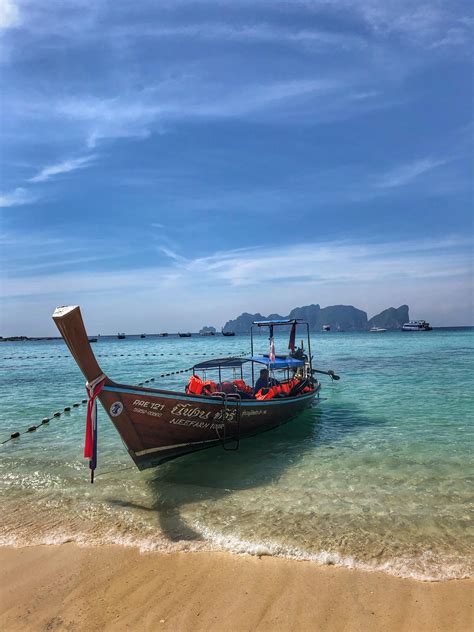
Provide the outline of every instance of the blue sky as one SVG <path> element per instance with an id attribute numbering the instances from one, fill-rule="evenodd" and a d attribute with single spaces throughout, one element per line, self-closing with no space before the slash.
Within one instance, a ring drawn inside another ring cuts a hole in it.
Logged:
<path id="1" fill-rule="evenodd" d="M 122 2 L 73 0 L 0 0 L 1 144 L 1 334 L 54 334 L 50 316 L 56 304 L 81 304 L 90 330 L 103 332 L 196 329 L 207 323 L 218 327 L 242 311 L 283 312 L 302 304 L 353 304 L 372 315 L 386 307 L 409 303 L 412 317 L 425 318 L 438 325 L 473 324 L 472 295 L 473 212 L 472 165 L 472 3 L 451 1 L 245 0 Z"/>

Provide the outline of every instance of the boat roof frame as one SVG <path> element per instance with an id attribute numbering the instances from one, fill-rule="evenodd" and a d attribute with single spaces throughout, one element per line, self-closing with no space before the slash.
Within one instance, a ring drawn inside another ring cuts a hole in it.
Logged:
<path id="1" fill-rule="evenodd" d="M 250 328 L 251 344 L 251 357 L 254 357 L 254 342 L 253 338 L 254 334 L 254 328 L 267 327 L 269 328 L 269 333 L 271 339 L 273 336 L 273 326 L 295 326 L 299 325 L 306 326 L 306 330 L 308 357 L 311 374 L 312 376 L 312 360 L 310 336 L 309 323 L 305 319 L 291 318 L 287 319 L 263 320 L 255 321 L 254 320 Z M 252 363 L 252 382 L 255 383 L 254 367 L 254 363 Z M 269 364 L 269 368 L 271 368 Z"/>
<path id="2" fill-rule="evenodd" d="M 307 324 L 307 321 L 301 319 L 294 318 L 290 319 L 281 319 L 269 320 L 253 321 L 252 325 L 259 327 L 268 326 L 268 327 L 275 326 L 286 326 L 296 324 Z"/>
<path id="3" fill-rule="evenodd" d="M 251 343 L 251 350 L 250 357 L 236 357 L 216 358 L 197 363 L 192 368 L 194 375 L 196 371 L 203 371 L 215 369 L 219 370 L 219 381 L 221 381 L 221 373 L 222 369 L 231 368 L 236 369 L 240 368 L 241 376 L 243 375 L 243 365 L 250 362 L 252 371 L 252 383 L 255 384 L 255 364 L 265 365 L 272 370 L 286 370 L 298 368 L 304 366 L 305 361 L 290 356 L 276 357 L 275 361 L 270 361 L 269 357 L 264 355 L 258 356 L 254 355 L 254 343 L 253 338 L 254 332 L 254 328 L 267 327 L 269 328 L 270 339 L 273 335 L 273 326 L 294 326 L 301 325 L 306 327 L 308 358 L 311 373 L 312 371 L 312 361 L 310 337 L 309 325 L 308 321 L 301 319 L 294 318 L 290 319 L 279 319 L 271 320 L 253 321 L 250 329 Z"/>
<path id="4" fill-rule="evenodd" d="M 296 368 L 304 366 L 304 361 L 296 358 L 276 356 L 275 361 L 270 361 L 269 356 L 237 357 L 217 358 L 203 361 L 198 363 L 192 367 L 193 371 L 203 371 L 215 369 L 242 368 L 245 363 L 260 364 L 275 370 L 282 370 L 290 368 Z"/>

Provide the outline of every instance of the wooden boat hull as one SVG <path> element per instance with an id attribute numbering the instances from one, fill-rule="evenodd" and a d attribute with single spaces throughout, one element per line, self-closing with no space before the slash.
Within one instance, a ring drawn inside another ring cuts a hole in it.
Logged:
<path id="1" fill-rule="evenodd" d="M 78 305 L 56 308 L 53 318 L 71 353 L 89 384 L 103 383 L 103 388 L 98 395 L 99 400 L 119 433 L 129 453 L 139 469 L 145 469 L 189 453 L 221 444 L 229 449 L 229 444 L 236 444 L 240 439 L 278 426 L 294 418 L 305 409 L 311 407 L 319 395 L 320 386 L 318 382 L 312 391 L 295 396 L 268 400 L 236 399 L 234 394 L 195 395 L 140 386 L 123 385 L 116 383 L 104 375 L 90 346 Z"/>
<path id="2" fill-rule="evenodd" d="M 299 396 L 266 401 L 248 400 L 237 401 L 231 400 L 225 401 L 222 397 L 185 395 L 175 392 L 120 385 L 108 381 L 99 397 L 104 408 L 118 431 L 138 469 L 145 469 L 192 452 L 220 445 L 231 447 L 240 439 L 274 428 L 294 418 L 305 409 L 311 407 L 319 394 L 319 387 L 313 391 Z"/>

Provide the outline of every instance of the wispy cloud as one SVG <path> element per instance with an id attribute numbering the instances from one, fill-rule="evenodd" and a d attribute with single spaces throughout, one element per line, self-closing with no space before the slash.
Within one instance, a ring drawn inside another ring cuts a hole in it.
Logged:
<path id="1" fill-rule="evenodd" d="M 0 195 L 0 207 L 8 207 L 24 205 L 32 203 L 39 197 L 28 190 L 22 187 L 18 187 L 11 192 Z"/>
<path id="2" fill-rule="evenodd" d="M 234 83 L 218 84 L 206 82 L 199 76 L 182 76 L 151 85 L 141 92 L 126 94 L 111 98 L 88 97 L 78 97 L 45 102 L 38 102 L 29 109 L 31 116 L 54 116 L 60 120 L 86 125 L 87 133 L 87 145 L 93 149 L 101 139 L 146 138 L 153 132 L 161 132 L 164 124 L 183 120 L 240 118 L 263 113 L 269 114 L 281 112 L 312 99 L 311 117 L 320 111 L 327 111 L 328 104 L 335 99 L 349 101 L 352 97 L 346 93 L 352 82 L 345 79 L 305 78 L 280 81 L 250 82 L 238 87 Z M 315 109 L 318 102 L 320 109 Z"/>
<path id="3" fill-rule="evenodd" d="M 166 248 L 161 249 L 187 277 L 191 272 L 193 277 L 238 286 L 259 286 L 284 280 L 285 282 L 323 284 L 334 283 L 371 282 L 392 279 L 426 278 L 450 276 L 469 271 L 470 251 L 474 240 L 457 237 L 449 237 L 441 240 L 417 240 L 392 243 L 359 243 L 339 241 L 320 243 L 306 243 L 290 245 L 283 250 L 279 247 L 267 247 L 224 251 L 205 257 L 188 259 Z M 302 276 L 300 268 L 292 267 L 291 261 L 304 260 L 306 273 Z M 446 259 L 440 271 L 440 259 L 446 254 Z"/>
<path id="4" fill-rule="evenodd" d="M 418 177 L 449 162 L 449 159 L 435 159 L 430 157 L 426 157 L 412 162 L 401 165 L 387 172 L 380 177 L 374 186 L 381 189 L 388 188 L 392 188 L 402 186 L 409 183 Z"/>
<path id="5" fill-rule="evenodd" d="M 17 26 L 20 24 L 20 12 L 16 3 L 12 0 L 0 0 L 0 29 L 5 29 Z"/>
<path id="6" fill-rule="evenodd" d="M 414 288 L 447 290 L 452 284 L 468 289 L 472 272 L 472 239 L 455 236 L 437 240 L 415 240 L 371 243 L 338 241 L 293 244 L 282 249 L 278 246 L 247 248 L 218 252 L 204 257 L 185 257 L 168 248 L 160 248 L 166 258 L 158 265 L 133 269 L 120 268 L 119 263 L 113 271 L 93 267 L 86 272 L 72 271 L 68 264 L 62 267 L 61 272 L 23 276 L 12 271 L 2 282 L 4 298 L 49 296 L 61 301 L 65 295 L 75 297 L 87 297 L 98 292 L 107 294 L 131 290 L 137 295 L 142 292 L 159 296 L 164 292 L 173 292 L 174 301 L 186 301 L 187 305 L 201 305 L 211 288 L 219 288 L 220 302 L 235 305 L 236 299 L 244 306 L 258 302 L 261 308 L 283 301 L 291 308 L 296 300 L 312 300 L 338 302 L 365 300 L 373 294 L 385 296 L 384 300 L 405 301 L 408 294 L 413 295 Z M 31 264 L 31 270 L 41 271 L 42 261 Z M 305 261 L 304 271 L 292 264 L 299 260 Z M 193 319 L 191 314 L 187 317 L 189 326 Z M 77 255 L 72 257 L 70 263 L 78 259 Z"/>
<path id="7" fill-rule="evenodd" d="M 96 156 L 90 155 L 72 159 L 68 159 L 56 164 L 45 167 L 39 171 L 36 175 L 29 179 L 29 182 L 35 183 L 47 181 L 55 176 L 70 172 L 89 166 Z"/>
<path id="8" fill-rule="evenodd" d="M 162 247 L 161 252 L 166 257 L 158 265 L 131 269 L 117 265 L 112 270 L 88 261 L 88 272 L 64 265 L 60 272 L 55 268 L 45 274 L 41 260 L 36 267 L 33 262 L 29 276 L 13 273 L 3 279 L 2 292 L 10 309 L 18 301 L 43 304 L 47 313 L 53 303 L 62 304 L 66 301 L 80 302 L 95 310 L 98 324 L 103 322 L 102 310 L 107 309 L 110 314 L 109 326 L 136 329 L 137 315 L 135 307 L 126 308 L 123 301 L 124 294 L 132 290 L 135 300 L 146 302 L 150 316 L 144 318 L 150 327 L 156 327 L 156 312 L 160 313 L 160 322 L 169 330 L 178 327 L 193 328 L 205 321 L 213 323 L 233 317 L 241 310 L 284 313 L 296 305 L 318 302 L 323 305 L 336 303 L 353 304 L 374 313 L 388 306 L 407 302 L 419 318 L 434 312 L 439 313 L 439 296 L 449 296 L 453 306 L 445 322 L 469 322 L 469 289 L 472 270 L 472 240 L 455 235 L 442 239 L 377 242 L 333 241 L 293 244 L 283 249 L 279 246 L 246 248 L 216 252 L 204 257 L 185 257 L 172 249 Z M 305 261 L 304 272 L 293 264 L 298 260 Z M 163 294 L 174 297 L 164 305 Z M 176 305 L 186 305 L 186 309 L 176 310 Z M 215 300 L 217 288 L 219 300 Z"/>
<path id="9" fill-rule="evenodd" d="M 362 37 L 349 33 L 340 33 L 314 28 L 297 28 L 267 23 L 256 22 L 247 24 L 237 24 L 215 21 L 211 22 L 195 23 L 180 25 L 153 25 L 123 26 L 113 31 L 116 36 L 132 38 L 138 37 L 167 38 L 178 38 L 210 40 L 236 41 L 243 42 L 291 44 L 311 46 L 313 48 L 323 49 L 335 47 L 348 50 L 365 48 L 367 44 Z"/>

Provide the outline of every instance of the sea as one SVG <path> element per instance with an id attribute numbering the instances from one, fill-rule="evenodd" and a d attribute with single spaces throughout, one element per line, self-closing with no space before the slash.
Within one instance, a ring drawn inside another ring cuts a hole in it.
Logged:
<path id="1" fill-rule="evenodd" d="M 95 483 L 90 485 L 88 465 L 82 456 L 86 409 L 84 379 L 62 340 L 1 342 L 0 477 L 2 508 L 0 515 L 0 545 L 17 547 L 75 542 L 82 546 L 115 544 L 147 551 L 225 550 L 240 554 L 280 556 L 431 581 L 471 577 L 474 566 L 472 517 L 474 389 L 474 328 L 458 328 L 416 333 L 389 332 L 379 333 L 318 332 L 312 335 L 313 366 L 334 370 L 342 378 L 337 382 L 320 375 L 323 387 L 319 404 L 280 428 L 242 441 L 238 452 L 212 448 L 142 472 L 136 469 L 103 409 L 99 406 L 99 460 Z M 129 336 L 124 340 L 102 336 L 93 347 L 103 371 L 116 381 L 135 385 L 153 378 L 155 386 L 183 390 L 189 374 L 174 372 L 190 368 L 199 360 L 249 352 L 249 336 L 226 337 Z M 287 350 L 288 336 L 276 336 L 276 353 Z M 260 336 L 258 344 L 267 351 L 268 340 Z M 21 432 L 20 438 L 9 439 L 14 432 Z"/>

